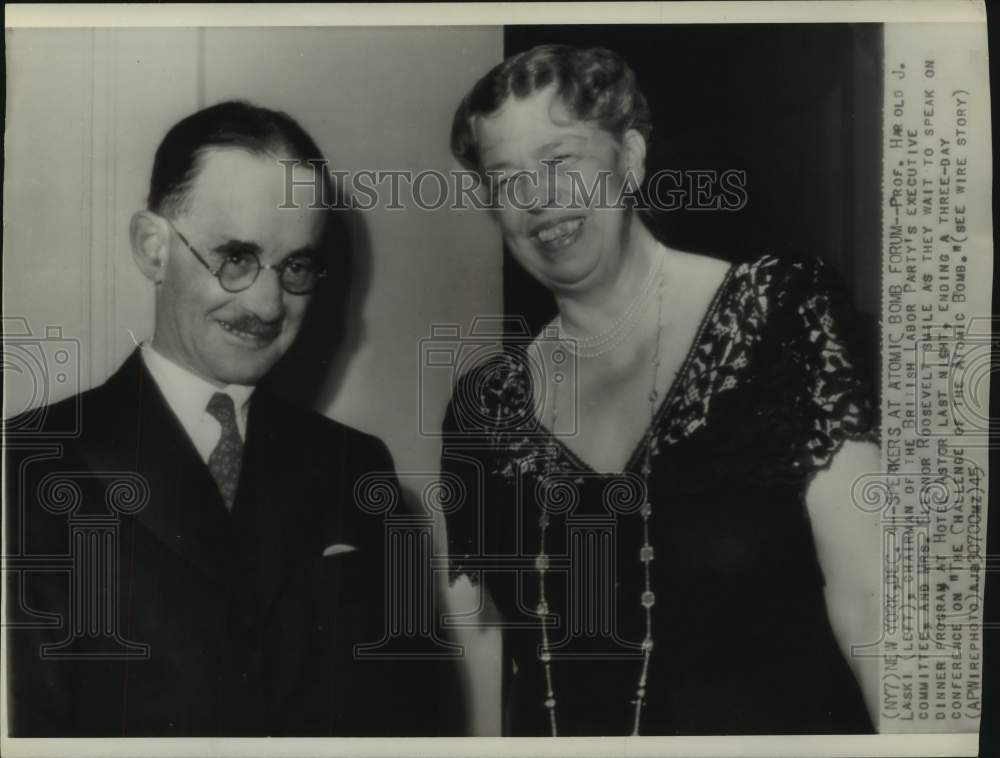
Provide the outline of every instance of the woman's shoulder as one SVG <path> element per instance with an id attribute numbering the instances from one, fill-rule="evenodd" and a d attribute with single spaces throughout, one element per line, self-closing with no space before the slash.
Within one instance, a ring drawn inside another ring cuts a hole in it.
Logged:
<path id="1" fill-rule="evenodd" d="M 855 324 L 849 300 L 836 275 L 819 259 L 783 258 L 767 253 L 729 267 L 713 301 L 705 313 L 693 374 L 703 383 L 715 376 L 721 388 L 741 386 L 748 377 L 765 369 L 770 373 L 791 368 L 781 357 L 796 357 L 797 365 L 819 363 L 834 351 L 845 355 L 844 364 L 854 364 L 845 357 L 854 352 Z"/>
<path id="2" fill-rule="evenodd" d="M 767 310 L 792 298 L 805 297 L 811 292 L 829 285 L 830 274 L 819 258 L 787 258 L 768 253 L 761 253 L 750 259 L 735 263 L 713 255 L 671 249 L 669 259 L 672 272 L 676 280 L 685 282 L 685 288 L 704 289 L 709 292 L 717 292 L 718 305 L 728 310 L 741 305 L 756 311 Z"/>
<path id="3" fill-rule="evenodd" d="M 752 259 L 734 266 L 732 278 L 735 290 L 759 298 L 767 298 L 767 304 L 776 306 L 792 301 L 798 301 L 817 295 L 827 295 L 831 289 L 841 290 L 842 286 L 836 273 L 818 257 L 780 257 L 770 253 L 763 253 Z"/>
<path id="4" fill-rule="evenodd" d="M 804 425 L 802 444 L 790 447 L 797 453 L 796 470 L 807 472 L 826 465 L 846 438 L 871 439 L 877 432 L 872 403 L 874 395 L 870 367 L 860 348 L 860 326 L 847 289 L 834 269 L 818 258 L 785 260 L 766 254 L 740 267 L 746 290 L 758 301 L 755 306 L 762 314 L 759 330 L 761 342 L 770 345 L 765 375 L 772 398 L 779 399 L 771 410 L 786 420 L 789 414 L 796 420 L 785 425 L 790 428 L 799 422 Z"/>
<path id="5" fill-rule="evenodd" d="M 717 324 L 721 323 L 727 333 L 736 327 L 746 338 L 761 337 L 783 325 L 793 328 L 811 313 L 844 309 L 849 301 L 839 276 L 819 258 L 781 257 L 764 252 L 749 260 L 732 265 L 719 292 L 710 315 Z"/>

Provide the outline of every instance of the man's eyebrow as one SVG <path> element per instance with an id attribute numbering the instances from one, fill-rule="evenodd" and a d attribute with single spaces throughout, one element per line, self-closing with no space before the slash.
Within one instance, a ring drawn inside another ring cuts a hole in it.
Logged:
<path id="1" fill-rule="evenodd" d="M 213 248 L 214 252 L 226 254 L 244 254 L 253 253 L 259 255 L 261 252 L 261 248 L 257 243 L 238 240 L 231 239 Z"/>
<path id="2" fill-rule="evenodd" d="M 292 251 L 283 257 L 283 261 L 290 258 L 303 256 L 306 257 L 319 257 L 320 253 L 315 247 L 307 246 Z"/>
<path id="3" fill-rule="evenodd" d="M 262 254 L 262 248 L 256 243 L 232 239 L 213 248 L 212 251 L 224 255 L 243 255 L 254 254 L 260 257 Z M 320 258 L 320 253 L 316 248 L 311 246 L 306 246 L 292 251 L 281 257 L 281 261 L 285 261 L 292 258 L 301 257 Z"/>

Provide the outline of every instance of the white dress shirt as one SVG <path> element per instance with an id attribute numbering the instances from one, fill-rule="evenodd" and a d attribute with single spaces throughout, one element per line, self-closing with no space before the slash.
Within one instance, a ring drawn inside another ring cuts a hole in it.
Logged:
<path id="1" fill-rule="evenodd" d="M 231 397 L 237 410 L 236 419 L 241 438 L 245 441 L 247 416 L 250 395 L 254 390 L 253 386 L 231 384 L 224 387 L 217 387 L 158 353 L 150 344 L 144 343 L 140 346 L 143 361 L 170 407 L 192 441 L 201 457 L 206 463 L 221 438 L 222 428 L 220 422 L 206 411 L 211 397 L 218 392 L 226 393 Z"/>

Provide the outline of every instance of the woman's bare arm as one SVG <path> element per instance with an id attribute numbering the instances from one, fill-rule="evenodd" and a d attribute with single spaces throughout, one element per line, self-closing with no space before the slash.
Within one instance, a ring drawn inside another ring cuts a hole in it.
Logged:
<path id="1" fill-rule="evenodd" d="M 806 494 L 806 502 L 821 568 L 826 579 L 825 598 L 835 636 L 859 683 L 874 724 L 878 727 L 880 676 L 880 658 L 851 655 L 851 647 L 873 643 L 880 639 L 882 626 L 881 599 L 881 533 L 880 514 L 863 510 L 852 498 L 852 489 L 858 478 L 881 471 L 880 450 L 874 443 L 849 441 L 836 454 L 829 467 L 817 473 Z"/>

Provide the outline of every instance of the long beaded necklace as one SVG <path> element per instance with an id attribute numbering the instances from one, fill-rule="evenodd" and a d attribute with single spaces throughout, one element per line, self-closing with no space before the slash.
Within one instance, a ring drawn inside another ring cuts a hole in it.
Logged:
<path id="1" fill-rule="evenodd" d="M 654 549 L 650 541 L 650 522 L 652 507 L 649 501 L 649 479 L 652 469 L 654 431 L 653 426 L 659 393 L 657 387 L 659 372 L 662 329 L 663 279 L 661 275 L 657 285 L 657 323 L 655 347 L 652 362 L 652 387 L 648 397 L 650 408 L 650 421 L 645 435 L 643 463 L 641 469 L 644 485 L 645 500 L 639 512 L 642 519 L 643 541 L 639 554 L 644 576 L 644 589 L 640 596 L 640 604 L 644 611 L 645 625 L 645 636 L 641 644 L 643 659 L 635 693 L 633 721 L 631 735 L 639 735 L 642 709 L 646 700 L 650 658 L 654 646 L 652 624 L 652 609 L 655 603 L 655 595 L 652 588 L 650 564 L 654 557 Z M 556 708 L 557 703 L 552 674 L 552 658 L 546 621 L 549 613 L 545 590 L 545 574 L 551 562 L 545 548 L 546 534 L 550 521 L 544 509 L 539 519 L 540 533 L 540 548 L 535 563 L 539 578 L 539 600 L 536 611 L 542 620 L 541 627 L 542 644 L 539 658 L 544 670 L 546 691 L 544 705 L 548 713 L 551 735 L 558 736 Z M 554 381 L 550 433 L 555 434 L 558 415 L 557 405 L 559 381 Z"/>

